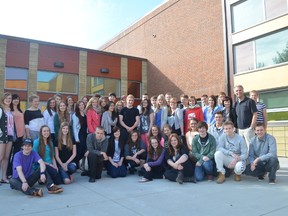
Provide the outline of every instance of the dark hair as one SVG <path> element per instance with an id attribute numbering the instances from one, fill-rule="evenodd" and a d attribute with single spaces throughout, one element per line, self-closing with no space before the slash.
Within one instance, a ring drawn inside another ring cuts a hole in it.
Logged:
<path id="1" fill-rule="evenodd" d="M 159 141 L 161 141 L 162 137 L 161 131 L 158 127 L 158 126 L 154 124 L 151 128 L 149 135 L 149 137 L 155 136 L 152 134 L 152 129 L 153 127 L 157 128 L 158 132 L 158 135 L 157 136 Z"/>
<path id="2" fill-rule="evenodd" d="M 39 134 L 39 143 L 38 152 L 39 154 L 42 159 L 45 157 L 46 151 L 46 146 L 44 142 L 44 138 L 42 134 L 42 130 L 46 127 L 48 128 L 50 133 L 48 138 L 47 139 L 47 145 L 50 149 L 50 157 L 53 158 L 54 154 L 53 148 L 53 144 L 51 138 L 51 133 L 50 128 L 46 125 L 42 125 L 44 126 L 41 126 Z"/>
<path id="3" fill-rule="evenodd" d="M 264 127 L 265 129 L 265 124 L 263 122 L 260 122 L 256 123 L 255 129 L 257 127 Z"/>
<path id="4" fill-rule="evenodd" d="M 223 113 L 223 111 L 216 111 L 218 112 L 214 113 L 214 118 L 216 114 L 222 115 L 222 118 L 224 116 Z"/>
<path id="5" fill-rule="evenodd" d="M 81 117 L 81 113 L 79 107 L 79 106 L 82 102 L 84 105 L 84 114 L 85 112 L 85 103 L 81 100 L 82 101 L 78 101 L 76 104 L 75 109 L 75 115 L 78 117 L 80 125 L 82 125 L 83 121 L 82 123 L 83 119 Z"/>
<path id="6" fill-rule="evenodd" d="M 177 134 L 176 133 L 172 133 L 169 138 L 168 141 L 168 145 L 169 153 L 170 155 L 174 155 L 175 153 L 175 151 L 172 145 L 171 144 L 171 140 L 173 137 L 177 139 L 178 143 L 176 147 L 177 151 L 178 151 L 178 150 L 182 144 L 181 140 Z"/>
<path id="7" fill-rule="evenodd" d="M 53 99 L 55 102 L 55 106 L 53 110 L 55 113 L 56 111 L 56 102 L 55 97 L 52 97 L 48 99 L 46 108 L 50 116 L 52 116 L 53 115 L 51 110 L 52 110 L 50 107 L 50 103 Z"/>
<path id="8" fill-rule="evenodd" d="M 214 109 L 217 105 L 217 100 L 215 96 L 214 95 L 210 95 L 209 98 L 211 98 L 214 102 L 213 109 L 214 111 Z M 208 100 L 209 100 L 209 99 L 208 98 Z"/>
<path id="9" fill-rule="evenodd" d="M 232 98 L 228 96 L 225 96 L 223 100 L 222 101 L 222 105 L 224 108 L 224 102 L 226 101 L 230 101 L 230 111 L 232 109 L 233 105 Z"/>
<path id="10" fill-rule="evenodd" d="M 141 108 L 141 111 L 143 115 L 149 115 L 150 114 L 151 106 L 151 101 L 146 99 L 145 99 L 143 100 L 142 100 L 140 104 Z M 147 102 L 147 106 L 145 109 L 143 106 L 143 102 Z"/>
<path id="11" fill-rule="evenodd" d="M 10 107 L 11 111 L 15 111 L 14 110 L 13 102 L 12 104 L 13 100 L 18 99 L 19 99 L 19 105 L 18 103 L 17 108 L 22 114 L 22 111 L 20 107 L 20 98 L 18 94 L 13 94 L 12 96 L 12 103 L 11 101 Z"/>
<path id="12" fill-rule="evenodd" d="M 112 112 L 112 116 L 111 117 L 113 121 L 117 118 L 117 114 L 115 110 L 115 107 L 114 108 Z M 110 104 L 114 104 L 114 107 L 115 105 L 116 104 L 112 101 L 108 101 L 106 107 L 107 105 L 107 111 L 108 111 L 110 106 L 112 105 Z"/>
<path id="13" fill-rule="evenodd" d="M 141 138 L 139 134 L 136 130 L 132 131 L 131 131 L 129 135 L 128 142 L 129 150 L 130 148 L 130 151 L 135 144 L 136 149 L 139 149 L 141 145 Z M 137 138 L 136 142 L 133 142 L 132 137 L 132 136 L 135 132 L 137 134 Z"/>
<path id="14" fill-rule="evenodd" d="M 197 129 L 199 129 L 203 127 L 207 128 L 205 129 L 208 130 L 208 126 L 206 122 L 202 121 L 201 121 L 197 123 Z"/>

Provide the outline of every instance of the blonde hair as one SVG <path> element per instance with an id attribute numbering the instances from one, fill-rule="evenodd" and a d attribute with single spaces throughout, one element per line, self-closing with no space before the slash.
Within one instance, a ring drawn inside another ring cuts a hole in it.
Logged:
<path id="1" fill-rule="evenodd" d="M 35 99 L 39 99 L 39 96 L 36 94 L 31 94 L 29 97 L 29 102 L 31 102 Z"/>

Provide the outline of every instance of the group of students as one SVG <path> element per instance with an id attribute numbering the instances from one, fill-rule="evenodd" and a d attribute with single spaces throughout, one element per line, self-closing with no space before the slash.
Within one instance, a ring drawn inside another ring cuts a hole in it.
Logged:
<path id="1" fill-rule="evenodd" d="M 256 176 L 261 180 L 269 171 L 269 183 L 275 183 L 277 169 L 279 169 L 279 162 L 277 158 L 276 142 L 274 137 L 266 133 L 267 119 L 265 115 L 265 104 L 261 112 L 265 121 L 254 126 L 257 135 L 247 143 L 243 137 L 234 132 L 237 125 L 237 109 L 233 106 L 231 98 L 221 93 L 217 102 L 215 96 L 202 95 L 202 107 L 198 105 L 195 96 L 180 95 L 180 102 L 169 93 L 149 98 L 147 94 L 142 95 L 142 100 L 138 106 L 134 108 L 134 95 L 122 96 L 116 103 L 116 93 L 110 93 L 108 99 L 97 94 L 90 98 L 84 97 L 75 104 L 72 97 L 68 96 L 64 102 L 59 94 L 48 100 L 46 110 L 42 113 L 39 107 L 39 97 L 33 94 L 28 98 L 32 106 L 23 113 L 20 107 L 20 97 L 16 94 L 5 93 L 3 97 L 0 112 L 1 129 L 0 138 L 0 159 L 2 174 L 2 183 L 10 183 L 11 188 L 32 196 L 43 196 L 43 190 L 32 187 L 37 181 L 46 185 L 49 193 L 58 193 L 63 192 L 63 188 L 59 187 L 60 184 L 69 184 L 73 182 L 73 174 L 78 168 L 82 170 L 81 176 L 88 176 L 91 183 L 101 178 L 103 169 L 107 169 L 107 174 L 113 178 L 126 176 L 128 171 L 131 175 L 137 172 L 141 177 L 138 182 L 146 182 L 158 178 L 163 178 L 180 183 L 201 181 L 205 179 L 211 180 L 217 176 L 217 183 L 223 183 L 226 177 L 234 172 L 236 181 L 241 180 L 241 175 L 245 170 L 245 174 Z M 88 162 L 88 170 L 84 170 L 86 158 Z"/>

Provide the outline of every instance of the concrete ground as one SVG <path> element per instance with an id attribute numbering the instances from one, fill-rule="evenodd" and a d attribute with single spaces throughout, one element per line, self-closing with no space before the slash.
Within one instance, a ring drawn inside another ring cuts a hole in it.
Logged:
<path id="1" fill-rule="evenodd" d="M 75 174 L 75 182 L 70 185 L 63 185 L 64 193 L 54 195 L 48 194 L 44 186 L 40 186 L 44 189 L 44 197 L 40 198 L 27 196 L 18 191 L 12 190 L 6 183 L 0 186 L 0 216 L 21 215 L 43 215 L 51 216 L 55 215 L 59 216 L 74 215 L 95 215 L 99 216 L 104 215 L 147 215 L 151 216 L 158 215 L 171 215 L 175 216 L 182 215 L 196 216 L 203 215 L 207 216 L 211 215 L 256 216 L 264 215 L 283 216 L 288 214 L 288 158 L 280 158 L 280 164 L 281 168 L 277 174 L 277 183 L 269 186 L 267 177 L 260 183 L 257 178 L 242 176 L 242 182 L 234 182 L 233 177 L 227 178 L 225 184 L 219 185 L 214 181 L 210 182 L 205 181 L 196 184 L 190 183 L 184 183 L 183 185 L 165 180 L 156 180 L 145 183 L 138 183 L 139 176 L 135 175 L 117 179 L 113 179 L 109 177 L 103 172 L 102 179 L 92 183 L 88 183 L 88 177 L 81 177 L 79 172 Z"/>

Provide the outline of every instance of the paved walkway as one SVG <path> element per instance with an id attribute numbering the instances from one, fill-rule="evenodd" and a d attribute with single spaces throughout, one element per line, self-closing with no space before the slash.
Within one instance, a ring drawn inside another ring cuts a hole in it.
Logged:
<path id="1" fill-rule="evenodd" d="M 51 216 L 55 215 L 59 216 L 74 215 L 95 215 L 99 216 L 104 215 L 132 215 L 147 215 L 151 216 L 158 215 L 171 215 L 175 216 L 184 215 L 207 216 L 211 215 L 256 216 L 264 215 L 273 216 L 283 216 L 288 214 L 288 158 L 280 158 L 280 164 L 281 168 L 278 172 L 277 177 L 277 184 L 273 185 L 269 185 L 266 176 L 265 181 L 259 182 L 256 178 L 243 176 L 241 182 L 234 182 L 233 178 L 228 178 L 224 184 L 219 185 L 215 182 L 185 183 L 182 185 L 164 180 L 156 180 L 146 183 L 138 183 L 139 176 L 134 175 L 119 179 L 110 179 L 104 172 L 102 179 L 94 183 L 88 183 L 88 177 L 81 177 L 79 173 L 75 174 L 75 183 L 63 186 L 65 191 L 61 194 L 52 195 L 48 194 L 44 186 L 44 198 L 39 198 L 26 196 L 17 191 L 10 189 L 9 185 L 3 183 L 0 187 L 0 215 L 6 216 L 15 215 L 43 215 Z"/>

